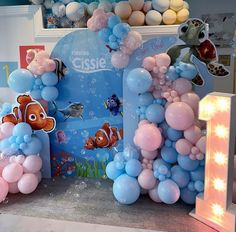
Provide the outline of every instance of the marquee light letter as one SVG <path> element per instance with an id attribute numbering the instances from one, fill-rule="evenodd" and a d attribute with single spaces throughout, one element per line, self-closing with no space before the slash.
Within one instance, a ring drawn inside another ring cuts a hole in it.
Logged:
<path id="1" fill-rule="evenodd" d="M 195 211 L 191 212 L 190 215 L 219 231 L 236 231 L 236 207 L 232 202 L 233 185 L 234 163 L 234 149 L 236 125 L 236 95 L 213 92 L 201 100 L 199 108 L 199 119 L 207 122 L 206 160 L 205 169 L 205 188 L 203 196 L 198 196 L 196 200 L 196 206 Z"/>

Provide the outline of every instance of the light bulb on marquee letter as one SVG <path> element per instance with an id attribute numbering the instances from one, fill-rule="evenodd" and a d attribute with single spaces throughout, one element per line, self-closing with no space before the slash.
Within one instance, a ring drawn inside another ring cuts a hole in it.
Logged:
<path id="1" fill-rule="evenodd" d="M 220 231 L 236 231 L 236 207 L 232 202 L 233 185 L 234 163 L 234 148 L 236 133 L 236 95 L 214 92 L 209 94 L 200 101 L 199 112 L 199 119 L 207 122 L 206 160 L 205 167 L 205 182 L 204 195 L 196 197 L 196 207 L 194 211 L 190 213 L 190 215 L 212 227 Z"/>

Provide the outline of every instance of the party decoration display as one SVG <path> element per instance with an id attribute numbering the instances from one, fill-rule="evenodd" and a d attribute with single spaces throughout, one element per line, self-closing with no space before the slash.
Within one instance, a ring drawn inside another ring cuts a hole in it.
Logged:
<path id="1" fill-rule="evenodd" d="M 151 0 L 153 1 L 135 0 L 120 1 L 116 2 L 107 0 L 92 1 L 83 1 L 79 2 L 71 0 L 67 1 L 67 0 L 54 1 L 50 0 L 32 0 L 32 4 L 41 4 L 44 9 L 44 16 L 47 28 L 84 28 L 96 9 L 101 9 L 107 13 L 111 13 L 121 18 L 123 22 L 127 22 L 131 26 L 153 25 L 152 26 L 163 24 L 168 25 L 175 24 L 179 24 L 187 20 L 189 16 L 189 7 L 188 3 L 182 0 Z"/>
<path id="2" fill-rule="evenodd" d="M 112 52 L 111 62 L 114 67 L 120 69 L 125 68 L 129 63 L 129 58 L 132 53 L 142 44 L 142 36 L 137 32 L 131 30 L 130 26 L 126 23 L 122 23 L 120 17 L 112 15 L 111 13 L 106 13 L 101 9 L 97 9 L 93 12 L 93 16 L 88 20 L 87 25 L 90 30 L 94 31 L 98 31 L 98 35 L 105 43 L 110 52 Z M 121 2 L 121 4 L 125 4 L 125 2 Z"/>
<path id="3" fill-rule="evenodd" d="M 236 124 L 234 119 L 236 115 L 235 107 L 236 101 L 236 96 L 232 94 L 228 94 L 213 92 L 201 100 L 200 104 L 199 115 L 201 120 L 207 121 L 208 128 L 207 133 L 206 169 L 207 171 L 205 177 L 205 190 L 203 195 L 197 197 L 195 210 L 190 215 L 207 224 L 219 231 L 235 231 L 236 214 L 235 205 L 232 204 L 233 183 L 234 163 L 235 128 Z"/>

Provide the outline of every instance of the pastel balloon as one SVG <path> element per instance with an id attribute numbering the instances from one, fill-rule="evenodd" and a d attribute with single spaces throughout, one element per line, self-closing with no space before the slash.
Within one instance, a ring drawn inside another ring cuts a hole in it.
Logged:
<path id="1" fill-rule="evenodd" d="M 152 8 L 152 1 L 145 1 L 143 7 L 143 12 L 145 13 L 149 12 Z"/>
<path id="2" fill-rule="evenodd" d="M 152 0 L 152 7 L 156 10 L 162 13 L 163 12 L 167 10 L 169 8 L 170 2 L 169 0 Z"/>
<path id="3" fill-rule="evenodd" d="M 177 152 L 174 148 L 165 146 L 163 146 L 161 150 L 161 156 L 165 162 L 166 161 L 167 163 L 171 163 L 172 164 L 176 162 L 177 161 L 177 157 L 178 153 Z"/>
<path id="4" fill-rule="evenodd" d="M 160 25 L 162 21 L 162 16 L 158 11 L 154 10 L 149 10 L 146 15 L 145 20 L 146 24 L 150 26 L 153 26 Z"/>
<path id="5" fill-rule="evenodd" d="M 172 129 L 174 128 L 169 127 L 167 130 L 167 137 L 172 141 L 176 141 L 182 137 L 183 137 L 183 132 L 178 130 Z"/>
<path id="6" fill-rule="evenodd" d="M 156 58 L 156 65 L 159 67 L 163 67 L 161 66 L 168 67 L 170 65 L 171 61 L 171 60 L 170 56 L 166 53 L 161 53 L 157 55 Z"/>
<path id="7" fill-rule="evenodd" d="M 145 22 L 145 14 L 141 11 L 133 11 L 130 16 L 128 20 L 129 25 L 134 26 L 143 26 Z"/>
<path id="8" fill-rule="evenodd" d="M 146 113 L 146 117 L 150 122 L 155 123 L 160 123 L 164 121 L 165 117 L 165 111 L 164 107 L 158 104 L 152 104 L 148 106 L 145 113 Z"/>
<path id="9" fill-rule="evenodd" d="M 177 160 L 180 167 L 187 171 L 193 171 L 197 169 L 200 163 L 198 160 L 192 160 L 188 157 L 190 156 L 179 155 L 178 156 Z"/>
<path id="10" fill-rule="evenodd" d="M 146 93 L 141 94 L 138 96 L 139 106 L 147 106 L 151 104 L 152 103 L 153 103 L 154 98 L 152 94 L 150 92 L 146 92 Z"/>
<path id="11" fill-rule="evenodd" d="M 40 156 L 36 155 L 30 155 L 26 157 L 24 163 L 23 162 L 24 173 L 37 173 L 42 167 L 42 158 L 41 160 Z"/>
<path id="12" fill-rule="evenodd" d="M 2 176 L 2 172 L 5 167 L 9 164 L 9 157 L 3 157 L 5 158 L 0 158 L 0 176 Z"/>
<path id="13" fill-rule="evenodd" d="M 184 132 L 184 137 L 193 144 L 194 144 L 200 139 L 201 135 L 201 129 L 197 126 L 194 125 L 192 126 L 186 130 Z"/>
<path id="14" fill-rule="evenodd" d="M 141 34 L 135 31 L 129 31 L 127 36 L 124 40 L 124 46 L 125 46 L 133 51 L 135 50 L 142 45 L 142 38 Z"/>
<path id="15" fill-rule="evenodd" d="M 190 180 L 190 176 L 188 172 L 182 169 L 179 165 L 176 165 L 171 168 L 171 178 L 179 187 L 180 188 L 186 187 L 188 184 Z"/>
<path id="16" fill-rule="evenodd" d="M 145 189 L 149 190 L 154 188 L 156 184 L 156 178 L 154 176 L 153 171 L 148 169 L 144 169 L 140 174 L 138 177 L 138 181 L 140 185 L 143 189 Z"/>
<path id="17" fill-rule="evenodd" d="M 180 78 L 176 79 L 173 83 L 173 89 L 178 92 L 179 95 L 183 95 L 184 94 L 192 91 L 192 85 L 190 81 L 183 78 Z"/>
<path id="18" fill-rule="evenodd" d="M 41 95 L 44 100 L 48 101 L 52 101 L 56 100 L 59 94 L 58 89 L 56 87 L 52 86 L 47 86 L 43 88 L 41 92 Z"/>
<path id="19" fill-rule="evenodd" d="M 9 183 L 9 193 L 10 193 L 14 194 L 19 193 L 18 184 L 18 182 L 13 182 L 15 183 Z"/>
<path id="20" fill-rule="evenodd" d="M 190 172 L 191 180 L 196 182 L 197 181 L 204 181 L 205 173 L 204 175 L 205 171 L 205 168 L 203 166 L 199 166 L 198 168 L 193 171 Z"/>
<path id="21" fill-rule="evenodd" d="M 136 159 L 138 160 L 140 156 L 140 154 L 138 150 L 132 146 L 128 146 L 124 149 L 123 154 L 123 159 L 124 157 L 126 161 L 130 160 L 131 159 Z"/>
<path id="22" fill-rule="evenodd" d="M 4 168 L 2 172 L 2 176 L 8 183 L 12 183 L 16 182 L 22 177 L 23 173 L 23 168 L 20 164 L 16 163 L 11 163 L 9 164 Z"/>
<path id="23" fill-rule="evenodd" d="M 53 86 L 57 84 L 58 82 L 58 75 L 57 77 L 56 73 L 52 72 L 48 72 L 44 73 L 41 77 L 42 83 L 47 86 Z"/>
<path id="24" fill-rule="evenodd" d="M 18 123 L 17 126 L 16 124 L 13 130 L 13 135 L 16 136 L 32 135 L 32 130 L 29 124 L 24 122 L 20 122 L 22 123 Z"/>
<path id="25" fill-rule="evenodd" d="M 129 63 L 129 55 L 122 53 L 124 52 L 118 51 L 116 53 L 115 51 L 112 55 L 111 60 L 112 65 L 116 68 L 121 69 L 126 67 Z"/>
<path id="26" fill-rule="evenodd" d="M 8 183 L 1 177 L 0 178 L 0 202 L 4 201 L 8 193 L 9 189 Z"/>
<path id="27" fill-rule="evenodd" d="M 182 102 L 184 102 L 190 106 L 193 110 L 195 115 L 197 116 L 198 114 L 198 107 L 200 99 L 198 95 L 196 93 L 190 92 L 191 93 L 186 93 L 182 95 L 180 99 L 181 99 Z"/>
<path id="28" fill-rule="evenodd" d="M 191 191 L 186 187 L 182 189 L 181 190 L 181 199 L 187 204 L 195 204 L 196 198 L 196 197 L 198 193 L 197 191 Z"/>
<path id="29" fill-rule="evenodd" d="M 41 140 L 38 137 L 34 136 L 33 136 L 30 142 L 26 144 L 28 145 L 23 149 L 22 150 L 25 155 L 34 155 L 39 154 L 42 149 L 42 144 Z"/>
<path id="30" fill-rule="evenodd" d="M 23 163 L 25 160 L 25 156 L 23 155 L 20 155 L 16 156 L 14 161 L 17 163 L 22 164 L 23 164 Z"/>
<path id="31" fill-rule="evenodd" d="M 1 132 L 4 138 L 9 137 L 12 135 L 14 126 L 16 126 L 12 123 L 10 122 L 6 122 L 2 124 L 0 128 L 1 128 Z"/>
<path id="32" fill-rule="evenodd" d="M 79 21 L 85 14 L 85 9 L 83 5 L 77 2 L 74 2 L 74 1 L 70 3 L 66 6 L 66 14 L 67 18 L 68 18 L 72 21 Z"/>
<path id="33" fill-rule="evenodd" d="M 139 161 L 136 159 L 132 159 L 128 160 L 125 166 L 125 170 L 128 175 L 133 177 L 137 177 L 141 172 L 142 170 L 142 166 L 140 162 L 141 161 Z"/>
<path id="34" fill-rule="evenodd" d="M 197 148 L 204 154 L 206 153 L 206 136 L 202 136 L 198 141 L 196 144 Z"/>
<path id="35" fill-rule="evenodd" d="M 106 167 L 106 174 L 109 179 L 114 180 L 124 173 L 124 170 L 120 169 L 119 170 L 116 166 L 116 164 L 113 160 L 111 163 L 110 161 Z"/>
<path id="36" fill-rule="evenodd" d="M 141 150 L 141 153 L 143 157 L 150 160 L 154 160 L 157 156 L 158 154 L 157 150 L 151 151 L 149 151 Z"/>
<path id="37" fill-rule="evenodd" d="M 122 1 L 118 3 L 117 3 L 115 7 L 115 10 L 114 11 L 116 15 L 120 17 L 120 18 L 124 20 L 124 19 L 128 19 L 132 12 L 132 9 L 129 3 L 129 2 Z"/>
<path id="38" fill-rule="evenodd" d="M 145 57 L 143 61 L 142 65 L 144 68 L 145 69 L 148 71 L 152 71 L 156 64 L 155 63 L 155 58 L 153 57 Z"/>
<path id="39" fill-rule="evenodd" d="M 162 16 L 163 18 L 163 23 L 167 25 L 170 25 L 175 23 L 177 18 L 176 12 L 170 9 L 169 9 L 165 11 Z"/>
<path id="40" fill-rule="evenodd" d="M 129 0 L 130 5 L 133 11 L 138 11 L 142 10 L 144 4 L 144 0 Z"/>
<path id="41" fill-rule="evenodd" d="M 37 188 L 38 184 L 38 178 L 35 174 L 29 173 L 25 173 L 27 174 L 23 174 L 23 175 L 19 181 L 18 182 L 18 187 L 20 192 L 24 194 L 29 194 L 33 192 Z"/>
<path id="42" fill-rule="evenodd" d="M 167 167 L 167 169 L 170 169 L 171 168 L 171 164 L 169 163 L 168 163 L 161 158 L 158 158 L 154 161 L 153 166 L 153 170 L 158 170 L 161 165 L 162 167 L 162 165 Z"/>
<path id="43" fill-rule="evenodd" d="M 148 192 L 149 196 L 154 202 L 161 203 L 162 202 L 158 194 L 158 188 L 159 182 L 158 182 L 153 189 L 149 190 Z"/>
<path id="44" fill-rule="evenodd" d="M 170 104 L 167 108 L 165 113 L 165 117 L 168 124 L 173 128 L 177 130 L 185 130 L 187 129 L 193 124 L 194 120 L 194 113 L 193 111 L 186 103 L 182 102 L 177 102 Z"/>
<path id="45" fill-rule="evenodd" d="M 189 155 L 191 152 L 191 150 L 193 146 L 187 139 L 180 139 L 176 142 L 175 147 L 176 149 L 179 154 L 184 155 Z"/>
<path id="46" fill-rule="evenodd" d="M 35 174 L 38 179 L 39 184 L 40 183 L 42 179 L 42 174 L 40 171 L 36 173 Z"/>

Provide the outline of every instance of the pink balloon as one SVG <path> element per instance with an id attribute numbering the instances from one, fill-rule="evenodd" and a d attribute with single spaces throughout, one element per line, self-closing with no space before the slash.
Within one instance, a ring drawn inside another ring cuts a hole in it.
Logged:
<path id="1" fill-rule="evenodd" d="M 15 155 L 11 155 L 13 156 L 10 156 L 9 161 L 11 163 L 15 163 L 16 156 Z"/>
<path id="2" fill-rule="evenodd" d="M 120 51 L 116 51 L 118 52 L 114 52 L 112 55 L 111 60 L 112 65 L 116 68 L 121 69 L 126 67 L 127 65 L 128 67 L 129 61 L 129 55 L 125 54 Z"/>
<path id="3" fill-rule="evenodd" d="M 20 164 L 16 163 L 11 163 L 5 167 L 2 172 L 2 176 L 8 183 L 12 183 L 16 182 L 22 177 L 23 173 L 23 168 Z"/>
<path id="4" fill-rule="evenodd" d="M 156 182 L 157 182 L 155 177 L 154 176 L 153 171 L 148 169 L 144 169 L 140 174 L 138 177 L 138 181 L 140 185 L 143 189 L 145 189 L 149 190 L 154 188 L 156 184 Z"/>
<path id="5" fill-rule="evenodd" d="M 181 101 L 184 102 L 190 106 L 193 110 L 195 114 L 195 116 L 198 116 L 198 110 L 200 98 L 199 97 L 196 93 L 190 92 L 191 93 L 186 93 L 181 96 Z"/>
<path id="6" fill-rule="evenodd" d="M 138 127 L 139 127 L 145 124 L 149 124 L 151 123 L 147 120 L 142 120 L 138 123 Z"/>
<path id="7" fill-rule="evenodd" d="M 25 173 L 37 173 L 42 167 L 42 158 L 41 160 L 40 156 L 36 155 L 29 155 L 31 156 L 27 156 L 23 164 L 24 172 Z"/>
<path id="8" fill-rule="evenodd" d="M 42 173 L 40 171 L 34 174 L 37 176 L 39 184 L 41 182 L 42 178 Z"/>
<path id="9" fill-rule="evenodd" d="M 179 139 L 176 143 L 175 147 L 178 153 L 182 155 L 189 155 L 191 152 L 191 150 L 193 146 L 188 140 L 184 139 Z"/>
<path id="10" fill-rule="evenodd" d="M 154 202 L 161 203 L 162 202 L 160 198 L 159 197 L 157 189 L 159 184 L 159 182 L 158 182 L 153 189 L 149 190 L 148 192 L 149 196 Z"/>
<path id="11" fill-rule="evenodd" d="M 1 132 L 5 139 L 6 138 L 12 136 L 12 132 L 15 125 L 13 123 L 9 122 L 6 122 L 2 124 L 1 127 Z"/>
<path id="12" fill-rule="evenodd" d="M 2 172 L 5 167 L 9 164 L 9 157 L 5 157 L 5 158 L 0 159 L 0 176 L 2 176 Z"/>
<path id="13" fill-rule="evenodd" d="M 8 193 L 9 187 L 7 182 L 1 177 L 0 178 L 0 202 L 4 201 Z"/>
<path id="14" fill-rule="evenodd" d="M 179 95 L 182 95 L 186 93 L 191 92 L 192 88 L 192 86 L 191 82 L 183 78 L 179 78 L 173 82 L 173 89 L 178 92 Z"/>
<path id="15" fill-rule="evenodd" d="M 197 141 L 196 146 L 201 152 L 201 153 L 205 154 L 206 152 L 206 136 L 203 136 Z"/>
<path id="16" fill-rule="evenodd" d="M 133 31 L 133 30 L 129 32 L 127 37 L 125 38 L 124 42 L 124 46 L 131 49 L 133 51 L 135 50 L 142 45 L 142 37 L 140 33 L 136 31 Z"/>
<path id="17" fill-rule="evenodd" d="M 159 129 L 153 124 L 144 124 L 137 129 L 135 133 L 135 144 L 143 150 L 149 151 L 153 151 L 157 150 L 160 146 L 162 141 L 162 137 Z"/>
<path id="18" fill-rule="evenodd" d="M 168 106 L 165 113 L 165 117 L 168 124 L 173 128 L 177 130 L 185 130 L 187 129 L 193 124 L 194 120 L 194 113 L 192 109 L 186 103 L 182 102 L 174 102 Z"/>
<path id="19" fill-rule="evenodd" d="M 201 129 L 198 127 L 194 125 L 192 126 L 186 130 L 184 132 L 184 137 L 188 140 L 193 144 L 194 144 L 200 139 L 201 135 Z"/>
<path id="20" fill-rule="evenodd" d="M 23 164 L 25 160 L 25 156 L 23 155 L 19 155 L 15 157 L 15 161 L 16 163 Z"/>
<path id="21" fill-rule="evenodd" d="M 149 151 L 141 150 L 141 155 L 145 158 L 151 160 L 155 159 L 156 158 L 158 154 L 157 150 L 153 151 Z"/>
<path id="22" fill-rule="evenodd" d="M 37 188 L 38 184 L 38 179 L 36 175 L 31 173 L 27 173 L 25 174 L 24 174 L 18 182 L 18 187 L 20 192 L 24 194 L 29 194 L 33 192 Z"/>
<path id="23" fill-rule="evenodd" d="M 147 57 L 145 58 L 144 59 L 142 65 L 144 68 L 145 69 L 148 71 L 152 71 L 156 64 L 155 63 L 155 58 L 153 57 Z"/>
<path id="24" fill-rule="evenodd" d="M 51 59 L 46 59 L 43 64 L 44 68 L 45 68 L 45 72 L 52 72 L 56 69 L 56 65 L 55 61 L 54 61 Z"/>
<path id="25" fill-rule="evenodd" d="M 13 182 L 15 183 L 9 183 L 9 193 L 10 193 L 14 194 L 19 193 L 18 182 Z"/>
<path id="26" fill-rule="evenodd" d="M 160 53 L 162 54 L 159 54 L 155 56 L 156 60 L 156 65 L 159 67 L 163 67 L 161 66 L 168 67 L 170 65 L 171 61 L 171 59 L 169 55 L 165 53 Z"/>
<path id="27" fill-rule="evenodd" d="M 127 55 L 131 55 L 133 52 L 134 51 L 129 48 L 124 46 L 121 46 L 120 48 L 121 52 Z"/>

